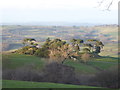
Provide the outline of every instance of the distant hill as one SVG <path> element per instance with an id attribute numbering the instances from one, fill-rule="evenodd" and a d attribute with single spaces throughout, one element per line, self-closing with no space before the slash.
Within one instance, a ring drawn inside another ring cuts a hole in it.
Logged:
<path id="1" fill-rule="evenodd" d="M 1 41 L 3 44 L 3 51 L 6 50 L 16 49 L 22 47 L 22 40 L 27 37 L 28 38 L 34 38 L 39 42 L 41 42 L 38 44 L 42 45 L 47 38 L 50 37 L 52 39 L 57 38 L 61 38 L 59 39 L 65 40 L 69 42 L 69 40 L 73 38 L 86 40 L 87 39 L 97 39 L 102 41 L 105 45 L 104 49 L 103 54 L 110 55 L 107 53 L 115 54 L 117 55 L 118 50 L 117 52 L 118 35 L 118 26 L 116 24 L 110 25 L 99 25 L 91 26 L 95 24 L 85 24 L 80 26 L 76 26 L 81 24 L 75 24 L 75 22 L 73 26 L 73 23 L 68 23 L 65 24 L 61 22 L 57 27 L 57 22 L 56 24 L 54 23 L 39 23 L 38 26 L 35 22 L 34 26 L 31 22 L 31 24 L 21 25 L 3 25 L 0 28 L 2 31 L 2 41 Z M 69 26 L 67 26 L 67 24 L 71 25 Z M 46 24 L 46 26 L 41 26 L 44 25 Z M 84 25 L 88 25 L 89 26 L 84 26 Z M 47 24 L 48 24 L 50 25 L 48 26 Z"/>
<path id="2" fill-rule="evenodd" d="M 102 25 L 100 23 L 94 24 L 96 23 L 80 23 L 66 22 L 27 22 L 29 23 L 25 22 L 27 23 L 0 23 L 0 25 L 30 25 L 43 26 L 89 26 Z"/>

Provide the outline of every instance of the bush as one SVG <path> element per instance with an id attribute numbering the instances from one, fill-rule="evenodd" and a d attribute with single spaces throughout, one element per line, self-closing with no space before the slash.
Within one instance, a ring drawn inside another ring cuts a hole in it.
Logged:
<path id="1" fill-rule="evenodd" d="M 86 63 L 91 59 L 91 54 L 87 53 L 85 53 L 81 55 L 81 62 Z"/>
<path id="2" fill-rule="evenodd" d="M 38 82 L 42 81 L 42 77 L 40 73 L 37 73 L 39 72 L 33 69 L 29 66 L 25 66 L 17 69 L 4 69 L 2 75 L 3 79 L 12 80 L 16 80 L 29 81 L 33 81 Z"/>
<path id="3" fill-rule="evenodd" d="M 4 56 L 3 58 L 2 56 L 2 69 L 4 69 L 8 68 L 11 63 L 12 63 L 10 59 L 9 59 Z"/>
<path id="4" fill-rule="evenodd" d="M 3 79 L 12 80 L 18 80 L 27 81 L 42 82 L 51 82 L 58 83 L 73 84 L 79 84 L 78 80 L 77 80 L 75 75 L 74 68 L 69 66 L 64 65 L 56 63 L 50 63 L 49 65 L 48 63 L 42 71 L 38 71 L 33 69 L 33 66 L 29 65 L 31 66 L 26 66 L 16 69 L 4 69 L 2 74 L 3 78 Z"/>
<path id="5" fill-rule="evenodd" d="M 31 46 L 26 46 L 21 49 L 17 50 L 17 52 L 21 54 L 25 54 L 34 55 L 36 51 L 38 48 Z"/>
<path id="6" fill-rule="evenodd" d="M 115 88 L 120 88 L 120 86 L 118 84 L 118 78 L 120 78 L 120 76 L 118 76 L 118 69 L 116 68 L 112 68 L 108 70 L 105 70 L 96 74 L 95 77 L 91 78 L 91 84 L 94 85 L 102 87 Z"/>
<path id="7" fill-rule="evenodd" d="M 49 51 L 43 48 L 39 48 L 35 53 L 36 56 L 47 58 L 49 57 Z"/>
<path id="8" fill-rule="evenodd" d="M 60 83 L 64 83 L 69 84 L 72 83 L 70 84 L 75 84 L 79 83 L 77 79 L 76 78 L 74 70 L 74 68 L 72 67 L 61 64 L 59 64 L 55 62 L 51 63 L 47 65 L 46 66 L 43 71 L 45 79 L 44 77 L 44 81 L 49 82 Z"/>

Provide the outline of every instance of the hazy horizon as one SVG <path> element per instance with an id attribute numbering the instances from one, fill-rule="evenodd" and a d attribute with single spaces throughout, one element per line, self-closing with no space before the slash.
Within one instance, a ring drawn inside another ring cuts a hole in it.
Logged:
<path id="1" fill-rule="evenodd" d="M 38 26 L 89 26 L 102 25 L 119 25 L 115 23 L 108 23 L 110 24 L 106 23 L 82 23 L 76 22 L 78 23 L 74 22 L 22 22 L 24 23 L 20 22 L 13 22 L 15 23 L 9 22 L 11 23 L 0 23 L 0 25 L 28 25 L 33 26 L 31 25 L 35 26 L 33 25 Z"/>

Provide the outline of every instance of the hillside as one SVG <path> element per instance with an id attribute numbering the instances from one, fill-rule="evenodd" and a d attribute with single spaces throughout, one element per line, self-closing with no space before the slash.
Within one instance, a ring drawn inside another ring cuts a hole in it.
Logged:
<path id="1" fill-rule="evenodd" d="M 112 88 L 117 88 L 118 86 L 118 82 L 117 84 L 118 78 L 118 67 L 119 61 L 118 54 L 118 30 L 117 25 L 85 26 L 35 26 L 9 25 L 6 25 L 2 26 L 3 31 L 2 35 L 3 43 L 2 42 L 3 48 L 2 56 L 3 84 L 3 88 L 18 88 L 20 87 L 25 88 L 29 87 L 30 88 L 60 88 L 58 87 L 65 88 L 96 88 L 92 86 L 94 86 Z"/>
<path id="2" fill-rule="evenodd" d="M 81 84 L 83 85 L 74 85 L 60 84 L 54 83 L 38 82 L 40 83 L 36 82 L 32 82 L 28 81 L 30 82 L 22 81 L 5 80 L 1 81 L 3 82 L 3 88 L 28 88 L 26 87 L 33 88 L 96 88 L 92 86 L 88 86 L 84 85 L 86 79 L 88 79 L 93 76 L 97 73 L 101 71 L 106 70 L 110 68 L 115 67 L 118 65 L 118 58 L 106 57 L 100 57 L 102 58 L 98 58 L 89 62 L 87 63 L 89 64 L 84 64 L 77 61 L 67 60 L 66 61 L 64 64 L 65 65 L 71 66 L 75 68 L 75 71 L 76 75 L 80 76 L 82 78 L 81 80 Z M 32 68 L 39 71 L 43 69 L 45 67 L 47 60 L 43 58 L 35 57 L 37 56 L 26 55 L 18 54 L 6 53 L 4 54 L 3 55 L 3 70 L 13 70 L 25 67 L 27 68 L 28 67 Z"/>
<path id="3" fill-rule="evenodd" d="M 95 73 L 99 71 L 99 69 L 103 70 L 111 67 L 114 66 L 118 65 L 118 60 L 117 58 L 103 57 L 101 58 L 99 58 L 95 60 L 93 60 L 89 62 L 88 61 L 88 65 L 80 63 L 77 61 L 68 60 L 63 64 L 71 66 L 75 68 L 76 72 L 88 73 L 90 74 Z M 6 55 L 6 54 L 4 55 L 3 53 L 3 58 L 4 62 L 3 60 L 3 65 L 5 68 L 12 69 L 18 68 L 22 67 L 26 65 L 32 65 L 36 66 L 33 68 L 37 69 L 41 69 L 43 66 L 44 68 L 45 62 L 47 62 L 47 60 L 43 58 L 41 58 L 34 56 L 27 55 L 15 54 L 10 54 Z"/>
<path id="4" fill-rule="evenodd" d="M 117 49 L 118 33 L 118 27 L 115 25 L 91 26 L 87 27 L 89 26 L 30 26 L 14 25 L 10 25 L 8 26 L 7 25 L 0 27 L 2 28 L 2 32 L 3 48 L 3 52 L 5 49 L 5 51 L 13 49 L 17 49 L 23 46 L 22 44 L 22 40 L 27 37 L 28 38 L 34 38 L 38 41 L 41 46 L 47 38 L 50 37 L 51 39 L 56 38 L 60 38 L 67 41 L 73 38 L 79 38 L 85 40 L 89 38 L 94 39 L 100 39 L 105 45 L 103 53 L 100 54 L 103 56 L 112 56 L 117 57 L 118 47 Z"/>

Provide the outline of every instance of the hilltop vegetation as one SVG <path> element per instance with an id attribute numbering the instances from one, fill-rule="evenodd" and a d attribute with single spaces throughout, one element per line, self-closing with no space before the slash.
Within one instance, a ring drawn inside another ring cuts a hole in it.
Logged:
<path id="1" fill-rule="evenodd" d="M 22 54 L 35 55 L 40 57 L 47 58 L 53 62 L 64 63 L 65 60 L 69 59 L 80 60 L 80 62 L 84 62 L 85 63 L 89 60 L 91 59 L 89 58 L 101 57 L 98 54 L 100 53 L 102 48 L 103 48 L 104 44 L 101 41 L 93 39 L 89 39 L 85 41 L 84 41 L 80 39 L 71 39 L 69 43 L 68 43 L 64 40 L 59 39 L 55 39 L 51 40 L 50 38 L 46 39 L 45 43 L 41 46 L 40 47 L 37 41 L 36 43 L 36 40 L 32 38 L 25 38 L 23 41 L 24 47 L 21 49 L 19 49 L 16 51 L 15 52 Z"/>

